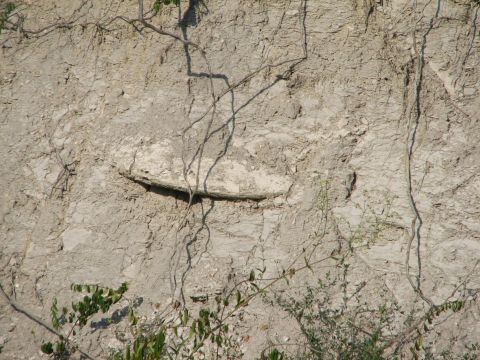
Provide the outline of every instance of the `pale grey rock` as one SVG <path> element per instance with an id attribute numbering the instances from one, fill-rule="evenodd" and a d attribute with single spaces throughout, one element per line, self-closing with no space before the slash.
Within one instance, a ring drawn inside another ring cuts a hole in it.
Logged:
<path id="1" fill-rule="evenodd" d="M 63 246 L 63 251 L 71 251 L 80 245 L 85 244 L 91 243 L 95 238 L 94 234 L 90 231 L 82 228 L 73 228 L 66 231 L 62 234 Z"/>
<path id="2" fill-rule="evenodd" d="M 166 307 L 173 298 L 169 280 L 176 270 L 178 278 L 188 267 L 188 253 L 193 261 L 186 274 L 185 293 L 211 296 L 249 273 L 251 269 L 267 267 L 265 276 L 274 276 L 295 258 L 303 259 L 302 248 L 317 244 L 316 260 L 328 255 L 342 243 L 345 249 L 352 238 L 359 247 L 349 269 L 350 284 L 372 283 L 365 300 L 377 301 L 380 289 L 388 288 L 393 300 L 409 312 L 409 306 L 420 303 L 406 278 L 404 266 L 409 228 L 413 217 L 408 200 L 405 173 L 405 139 L 412 87 L 405 91 L 406 74 L 414 82 L 412 30 L 417 29 L 417 49 L 437 5 L 426 0 L 386 2 L 374 8 L 366 26 L 365 2 L 340 3 L 332 0 L 308 0 L 306 21 L 308 58 L 285 75 L 289 64 L 260 72 L 220 99 L 212 127 L 218 130 L 206 144 L 198 191 L 205 196 L 189 208 L 186 226 L 180 227 L 185 215 L 187 185 L 183 176 L 181 131 L 203 113 L 212 101 L 207 78 L 188 74 L 184 48 L 170 39 L 147 32 L 141 36 L 126 24 L 116 23 L 103 37 L 92 24 L 80 31 L 65 28 L 36 38 L 1 32 L 0 58 L 0 282 L 9 292 L 14 285 L 17 300 L 46 320 L 54 296 L 67 305 L 76 296 L 67 291 L 73 281 L 115 286 L 124 281 L 130 282 L 129 296 L 145 299 L 140 310 L 147 316 L 156 303 Z M 474 266 L 479 258 L 480 172 L 479 127 L 480 39 L 472 33 L 480 25 L 470 2 L 441 2 L 440 14 L 427 37 L 421 95 L 421 111 L 411 165 L 413 194 L 424 223 L 421 231 L 422 285 L 426 294 L 439 304 L 448 297 L 460 281 L 468 280 L 461 291 L 472 296 L 479 286 Z M 196 25 L 187 28 L 188 37 L 203 44 L 215 75 L 214 83 L 217 96 L 255 69 L 303 55 L 299 1 L 209 1 L 209 10 Z M 293 341 L 298 330 L 286 315 L 266 312 L 263 305 L 254 305 L 242 324 L 250 340 L 243 342 L 245 360 L 257 358 L 267 339 L 286 335 Z M 1 302 L 0 334 L 8 334 L 1 356 L 8 360 L 38 355 L 39 340 L 51 336 Z M 72 14 L 81 1 L 40 0 L 22 5 L 26 28 L 37 28 Z M 473 306 L 461 321 L 450 316 L 435 343 L 439 350 L 454 336 L 467 343 L 480 338 L 477 310 Z M 92 20 L 137 13 L 132 2 L 92 2 L 77 14 Z M 112 333 L 100 331 L 85 334 L 85 344 L 101 359 Z M 187 132 L 186 158 L 190 158 L 205 133 L 207 121 L 200 121 Z M 178 20 L 173 12 L 153 18 L 158 26 L 177 32 Z M 322 238 L 322 206 L 331 208 L 330 217 L 338 223 Z M 207 70 L 198 52 L 190 52 L 190 71 L 197 75 Z M 315 275 L 307 274 L 292 278 L 295 289 L 324 276 L 320 267 Z M 66 180 L 58 155 L 76 168 Z M 69 187 L 63 194 L 50 191 L 57 180 Z M 205 184 L 206 172 L 226 147 L 227 153 L 215 165 Z M 410 251 L 412 272 L 417 271 L 415 243 Z M 347 178 L 353 169 L 359 178 L 354 187 Z M 170 259 L 179 253 L 179 268 L 174 270 Z M 195 161 L 187 180 L 194 185 Z M 144 187 L 132 180 L 157 185 Z M 162 186 L 178 191 L 163 191 Z"/>
<path id="3" fill-rule="evenodd" d="M 477 91 L 476 88 L 472 87 L 468 87 L 470 88 L 464 88 L 463 90 L 463 94 L 466 96 L 471 96 L 475 95 Z"/>
<path id="4" fill-rule="evenodd" d="M 267 168 L 251 168 L 246 161 L 241 162 L 223 158 L 218 160 L 206 157 L 202 157 L 200 172 L 198 179 L 198 187 L 196 186 L 197 176 L 197 161 L 193 163 L 185 178 L 183 171 L 185 167 L 180 153 L 176 151 L 171 141 L 165 140 L 159 143 L 151 145 L 145 145 L 138 147 L 125 145 L 113 151 L 113 160 L 122 175 L 139 182 L 159 187 L 187 193 L 191 191 L 197 194 L 218 198 L 237 200 L 248 199 L 259 200 L 286 194 L 292 184 L 288 176 L 277 174 Z"/>

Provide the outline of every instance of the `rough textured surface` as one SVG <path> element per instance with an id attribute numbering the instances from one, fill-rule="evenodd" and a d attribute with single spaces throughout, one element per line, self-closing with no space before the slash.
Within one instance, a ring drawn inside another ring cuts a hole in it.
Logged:
<path id="1" fill-rule="evenodd" d="M 166 140 L 160 143 L 148 146 L 144 145 L 140 147 L 127 145 L 115 150 L 113 156 L 116 166 L 121 174 L 132 180 L 166 189 L 223 199 L 238 200 L 261 200 L 286 194 L 292 184 L 287 175 L 273 174 L 264 168 L 259 168 L 254 163 L 248 164 L 246 160 L 239 162 L 233 161 L 227 158 L 213 159 L 203 157 L 200 166 L 200 172 L 198 172 L 198 166 L 194 167 L 185 160 L 185 166 L 181 155 L 182 149 L 176 149 L 171 141 Z"/>
<path id="2" fill-rule="evenodd" d="M 87 25 L 49 31 L 27 38 L 8 32 L 1 33 L 0 74 L 0 281 L 8 295 L 47 320 L 53 296 L 66 303 L 72 300 L 67 290 L 71 283 L 95 283 L 112 286 L 129 281 L 132 295 L 143 298 L 138 310 L 147 316 L 160 306 L 166 306 L 176 294 L 175 283 L 185 273 L 183 284 L 187 297 L 214 294 L 225 287 L 231 277 L 246 275 L 252 267 L 264 266 L 271 275 L 317 241 L 325 198 L 336 220 L 335 230 L 322 238 L 315 257 L 331 253 L 343 241 L 358 248 L 351 264 L 351 283 L 367 281 L 372 300 L 378 296 L 377 288 L 387 288 L 397 303 L 422 305 L 406 278 L 404 265 L 413 218 L 408 185 L 422 220 L 420 248 L 413 242 L 410 259 L 412 275 L 419 271 L 415 252 L 420 251 L 422 290 L 435 304 L 447 299 L 460 282 L 462 295 L 474 294 L 480 283 L 475 264 L 480 258 L 480 71 L 479 9 L 470 1 L 442 1 L 440 7 L 425 1 L 359 1 L 307 0 L 305 23 L 301 1 L 206 1 L 182 30 L 176 25 L 177 11 L 169 7 L 153 21 L 202 45 L 213 71 L 216 94 L 226 93 L 218 103 L 204 153 L 206 167 L 217 161 L 206 190 L 239 195 L 244 181 L 252 198 L 283 194 L 260 201 L 228 201 L 203 198 L 187 213 L 187 198 L 177 193 L 132 182 L 119 173 L 118 168 L 153 185 L 163 185 L 155 173 L 169 169 L 168 187 L 184 190 L 182 156 L 196 164 L 195 155 L 207 130 L 209 117 L 182 131 L 207 110 L 211 100 L 206 66 L 200 54 L 167 37 L 145 30 L 141 35 L 126 23 L 115 22 L 103 30 L 91 24 L 122 14 L 135 17 L 137 7 L 131 2 L 94 0 L 79 8 L 80 1 L 24 1 L 25 28 L 36 29 L 74 14 Z M 48 334 L 11 309 L 2 297 L 0 304 L 0 343 L 3 359 L 40 359 L 38 348 Z M 298 330 L 286 317 L 264 313 L 260 304 L 248 314 L 249 327 L 241 345 L 246 359 L 253 359 L 268 341 L 278 342 Z M 466 314 L 446 322 L 434 349 L 458 348 L 480 338 L 478 301 Z M 86 327 L 84 347 L 99 357 L 118 344 L 113 331 Z M 259 71 L 233 90 L 225 91 L 261 66 L 302 58 L 304 45 L 309 56 L 288 72 L 291 62 Z M 424 43 L 424 64 L 420 78 L 416 58 Z M 406 147 L 413 143 L 409 166 Z M 127 154 L 119 167 L 118 154 Z M 301 286 L 303 278 L 294 280 L 294 286 Z M 188 226 L 178 227 L 188 216 Z M 138 148 L 135 165 L 131 157 Z"/>

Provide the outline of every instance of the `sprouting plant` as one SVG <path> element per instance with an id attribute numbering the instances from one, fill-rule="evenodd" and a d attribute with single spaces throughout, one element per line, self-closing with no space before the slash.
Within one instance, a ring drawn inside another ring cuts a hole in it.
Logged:
<path id="1" fill-rule="evenodd" d="M 105 313 L 109 311 L 110 307 L 122 299 L 123 295 L 128 289 L 128 283 L 122 283 L 120 287 L 116 290 L 95 285 L 86 285 L 72 284 L 71 289 L 76 292 L 83 292 L 91 295 L 86 295 L 78 302 L 72 304 L 70 312 L 67 307 L 62 307 L 61 311 L 59 314 L 58 302 L 55 297 L 50 309 L 53 328 L 58 331 L 62 330 L 67 323 L 70 324 L 70 329 L 63 335 L 59 335 L 59 339 L 55 343 L 49 342 L 43 343 L 41 347 L 42 352 L 53 356 L 60 359 L 66 358 L 77 350 L 76 346 L 72 341 L 72 337 L 76 335 L 78 330 L 84 327 L 91 318 L 91 317 L 100 312 Z"/>

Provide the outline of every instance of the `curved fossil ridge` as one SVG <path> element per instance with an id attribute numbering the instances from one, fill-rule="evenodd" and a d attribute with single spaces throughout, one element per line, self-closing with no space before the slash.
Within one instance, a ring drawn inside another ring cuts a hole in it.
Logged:
<path id="1" fill-rule="evenodd" d="M 274 174 L 270 169 L 260 168 L 251 169 L 246 163 L 231 160 L 227 158 L 223 158 L 215 164 L 215 159 L 203 157 L 198 186 L 196 194 L 205 196 L 235 200 L 248 199 L 259 200 L 286 194 L 292 184 L 291 179 L 285 175 Z M 183 164 L 180 153 L 174 150 L 170 142 L 167 140 L 160 143 L 149 145 L 142 145 L 136 149 L 132 146 L 125 146 L 116 149 L 114 156 L 116 166 L 121 174 L 130 179 L 146 184 L 182 192 L 188 193 L 188 187 L 183 174 Z M 194 188 L 196 181 L 195 171 L 190 171 L 187 176 L 190 187 Z M 191 170 L 196 170 L 196 161 Z"/>

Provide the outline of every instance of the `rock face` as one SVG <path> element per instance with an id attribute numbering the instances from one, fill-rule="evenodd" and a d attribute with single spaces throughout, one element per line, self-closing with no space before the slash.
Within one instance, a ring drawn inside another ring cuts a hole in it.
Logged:
<path id="1" fill-rule="evenodd" d="M 198 172 L 198 160 L 192 164 L 188 164 L 188 160 L 182 160 L 180 151 L 176 150 L 170 141 L 166 140 L 157 144 L 136 148 L 128 145 L 119 149 L 115 149 L 113 156 L 114 162 L 118 168 L 120 173 L 130 179 L 142 183 L 189 194 L 191 192 L 199 195 L 222 199 L 239 200 L 261 200 L 286 194 L 292 184 L 288 177 L 274 174 L 263 168 L 258 169 L 253 165 L 223 158 L 212 159 L 203 157 L 200 166 L 200 172 Z M 197 185 L 197 172 L 199 176 Z"/>
<path id="2" fill-rule="evenodd" d="M 165 5 L 159 14 L 148 18 L 153 24 L 197 44 L 204 53 L 175 39 L 120 20 L 118 16 L 137 17 L 137 2 L 116 0 L 18 1 L 22 27 L 0 33 L 0 284 L 11 299 L 44 319 L 49 319 L 53 298 L 66 305 L 76 297 L 69 290 L 71 283 L 96 284 L 115 287 L 127 280 L 130 298 L 139 300 L 138 313 L 148 319 L 179 296 L 181 286 L 185 300 L 200 299 L 213 308 L 215 295 L 248 276 L 251 270 L 265 269 L 264 278 L 275 277 L 293 262 L 304 267 L 305 253 L 312 251 L 311 260 L 349 252 L 342 266 L 319 267 L 292 278 L 282 291 L 303 295 L 307 284 L 316 284 L 330 273 L 348 284 L 331 295 L 334 303 L 368 301 L 374 310 L 386 304 L 404 312 L 387 331 L 408 327 L 410 314 L 422 315 L 430 305 L 418 296 L 411 281 L 436 305 L 448 299 L 471 300 L 467 309 L 439 322 L 440 329 L 424 336 L 434 358 L 449 349 L 457 353 L 480 338 L 478 301 L 480 245 L 480 13 L 478 1 L 370 1 L 298 0 L 180 1 L 180 8 Z M 280 309 L 266 311 L 261 301 L 245 310 L 238 341 L 244 359 L 254 359 L 268 345 L 301 335 L 296 323 Z M 41 359 L 37 349 L 52 335 L 11 308 L 0 292 L 0 359 Z M 125 332 L 125 323 L 120 321 L 118 330 L 84 327 L 81 347 L 101 359 Z M 196 188 L 201 197 L 187 209 L 189 188 Z M 199 6 L 187 11 L 190 2 Z M 145 11 L 154 3 L 145 1 Z M 356 298 L 361 287 L 364 298 Z M 12 24 L 20 18 L 13 13 Z"/>

